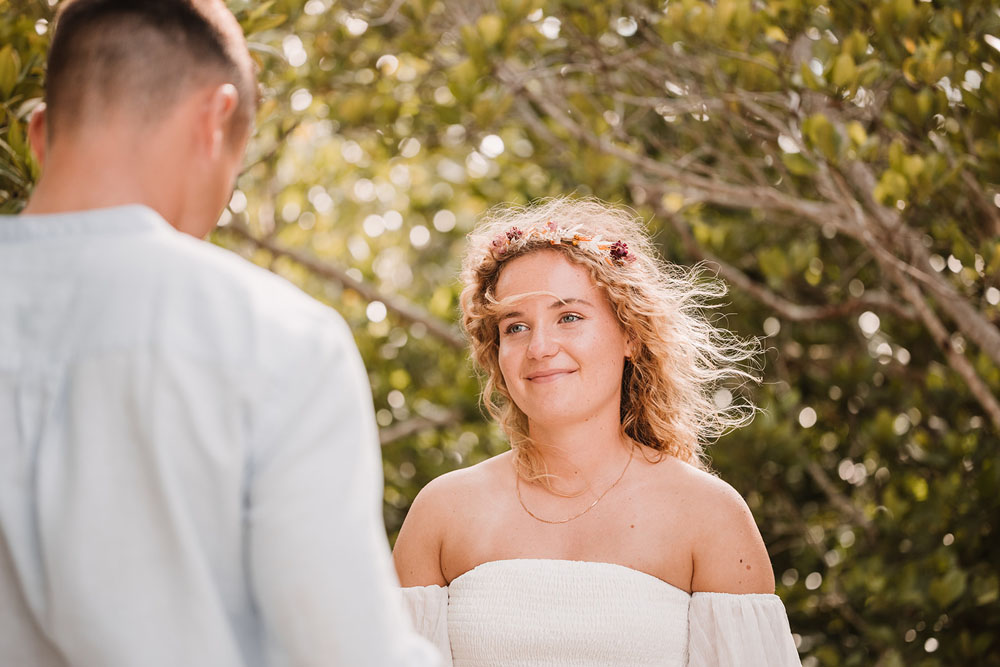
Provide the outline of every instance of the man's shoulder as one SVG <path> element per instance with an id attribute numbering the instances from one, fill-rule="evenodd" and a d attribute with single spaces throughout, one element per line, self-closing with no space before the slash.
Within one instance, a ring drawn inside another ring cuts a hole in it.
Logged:
<path id="1" fill-rule="evenodd" d="M 207 242 L 177 234 L 172 247 L 167 250 L 179 270 L 179 277 L 205 298 L 232 300 L 231 306 L 246 310 L 248 315 L 281 326 L 294 326 L 306 321 L 327 322 L 343 322 L 335 310 L 312 297 L 286 279 L 237 255 L 231 251 Z"/>
<path id="2" fill-rule="evenodd" d="M 168 326 L 195 328 L 202 343 L 224 356 L 235 351 L 237 357 L 277 356 L 282 357 L 319 355 L 334 349 L 353 348 L 353 338 L 343 318 L 331 307 L 318 301 L 287 280 L 219 246 L 179 234 L 171 234 L 150 248 L 151 270 L 169 274 L 169 279 L 152 281 L 160 286 L 158 297 L 167 311 Z M 179 339 L 186 336 L 177 332 Z"/>
<path id="3" fill-rule="evenodd" d="M 190 269 L 184 276 L 203 285 L 217 285 L 220 290 L 226 290 L 237 296 L 247 295 L 258 301 L 266 301 L 270 307 L 286 310 L 302 310 L 304 315 L 326 314 L 331 310 L 305 293 L 286 279 L 241 257 L 234 252 L 209 242 L 177 234 L 173 240 L 173 248 L 168 250 L 174 260 Z"/>

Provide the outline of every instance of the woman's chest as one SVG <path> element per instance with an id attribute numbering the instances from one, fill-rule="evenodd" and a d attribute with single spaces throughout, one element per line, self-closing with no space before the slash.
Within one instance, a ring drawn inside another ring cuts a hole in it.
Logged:
<path id="1" fill-rule="evenodd" d="M 443 541 L 441 553 L 442 572 L 449 581 L 482 563 L 513 559 L 546 559 L 613 563 L 644 572 L 684 590 L 689 590 L 692 571 L 690 529 L 682 512 L 666 503 L 641 503 L 626 495 L 617 502 L 595 507 L 585 514 L 565 523 L 547 523 L 531 516 L 516 502 L 499 502 L 494 498 L 490 507 L 469 506 L 456 516 Z"/>

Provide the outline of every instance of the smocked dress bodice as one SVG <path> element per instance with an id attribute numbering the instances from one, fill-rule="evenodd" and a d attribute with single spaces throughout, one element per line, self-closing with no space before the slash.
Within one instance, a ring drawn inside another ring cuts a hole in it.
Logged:
<path id="1" fill-rule="evenodd" d="M 616 564 L 561 560 L 523 559 L 486 562 L 454 579 L 448 587 L 430 586 L 403 589 L 403 595 L 417 629 L 441 649 L 447 663 L 459 667 L 581 667 L 628 666 L 695 667 L 751 666 L 786 667 L 800 665 L 783 605 L 776 595 L 690 594 L 646 573 Z"/>

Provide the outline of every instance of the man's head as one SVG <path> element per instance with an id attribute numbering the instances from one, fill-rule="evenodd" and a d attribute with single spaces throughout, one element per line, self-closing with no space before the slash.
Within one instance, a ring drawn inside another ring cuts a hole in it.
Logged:
<path id="1" fill-rule="evenodd" d="M 60 9 L 49 54 L 44 117 L 33 123 L 33 142 L 42 160 L 69 152 L 90 136 L 108 137 L 107 145 L 142 141 L 133 147 L 135 154 L 160 162 L 164 183 L 186 181 L 181 189 L 189 201 L 184 216 L 202 219 L 220 212 L 239 166 L 258 100 L 253 67 L 240 27 L 221 0 L 66 0 Z"/>

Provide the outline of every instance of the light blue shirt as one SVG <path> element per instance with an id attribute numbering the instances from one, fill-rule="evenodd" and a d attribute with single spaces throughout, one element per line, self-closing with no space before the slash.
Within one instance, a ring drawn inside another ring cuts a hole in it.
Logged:
<path id="1" fill-rule="evenodd" d="M 368 381 L 348 328 L 339 316 L 278 277 L 212 245 L 180 234 L 148 207 L 130 206 L 70 214 L 0 218 L 0 665 L 79 665 L 89 667 L 284 665 L 436 665 L 437 655 L 410 630 L 399 599 L 381 518 L 381 468 Z"/>

